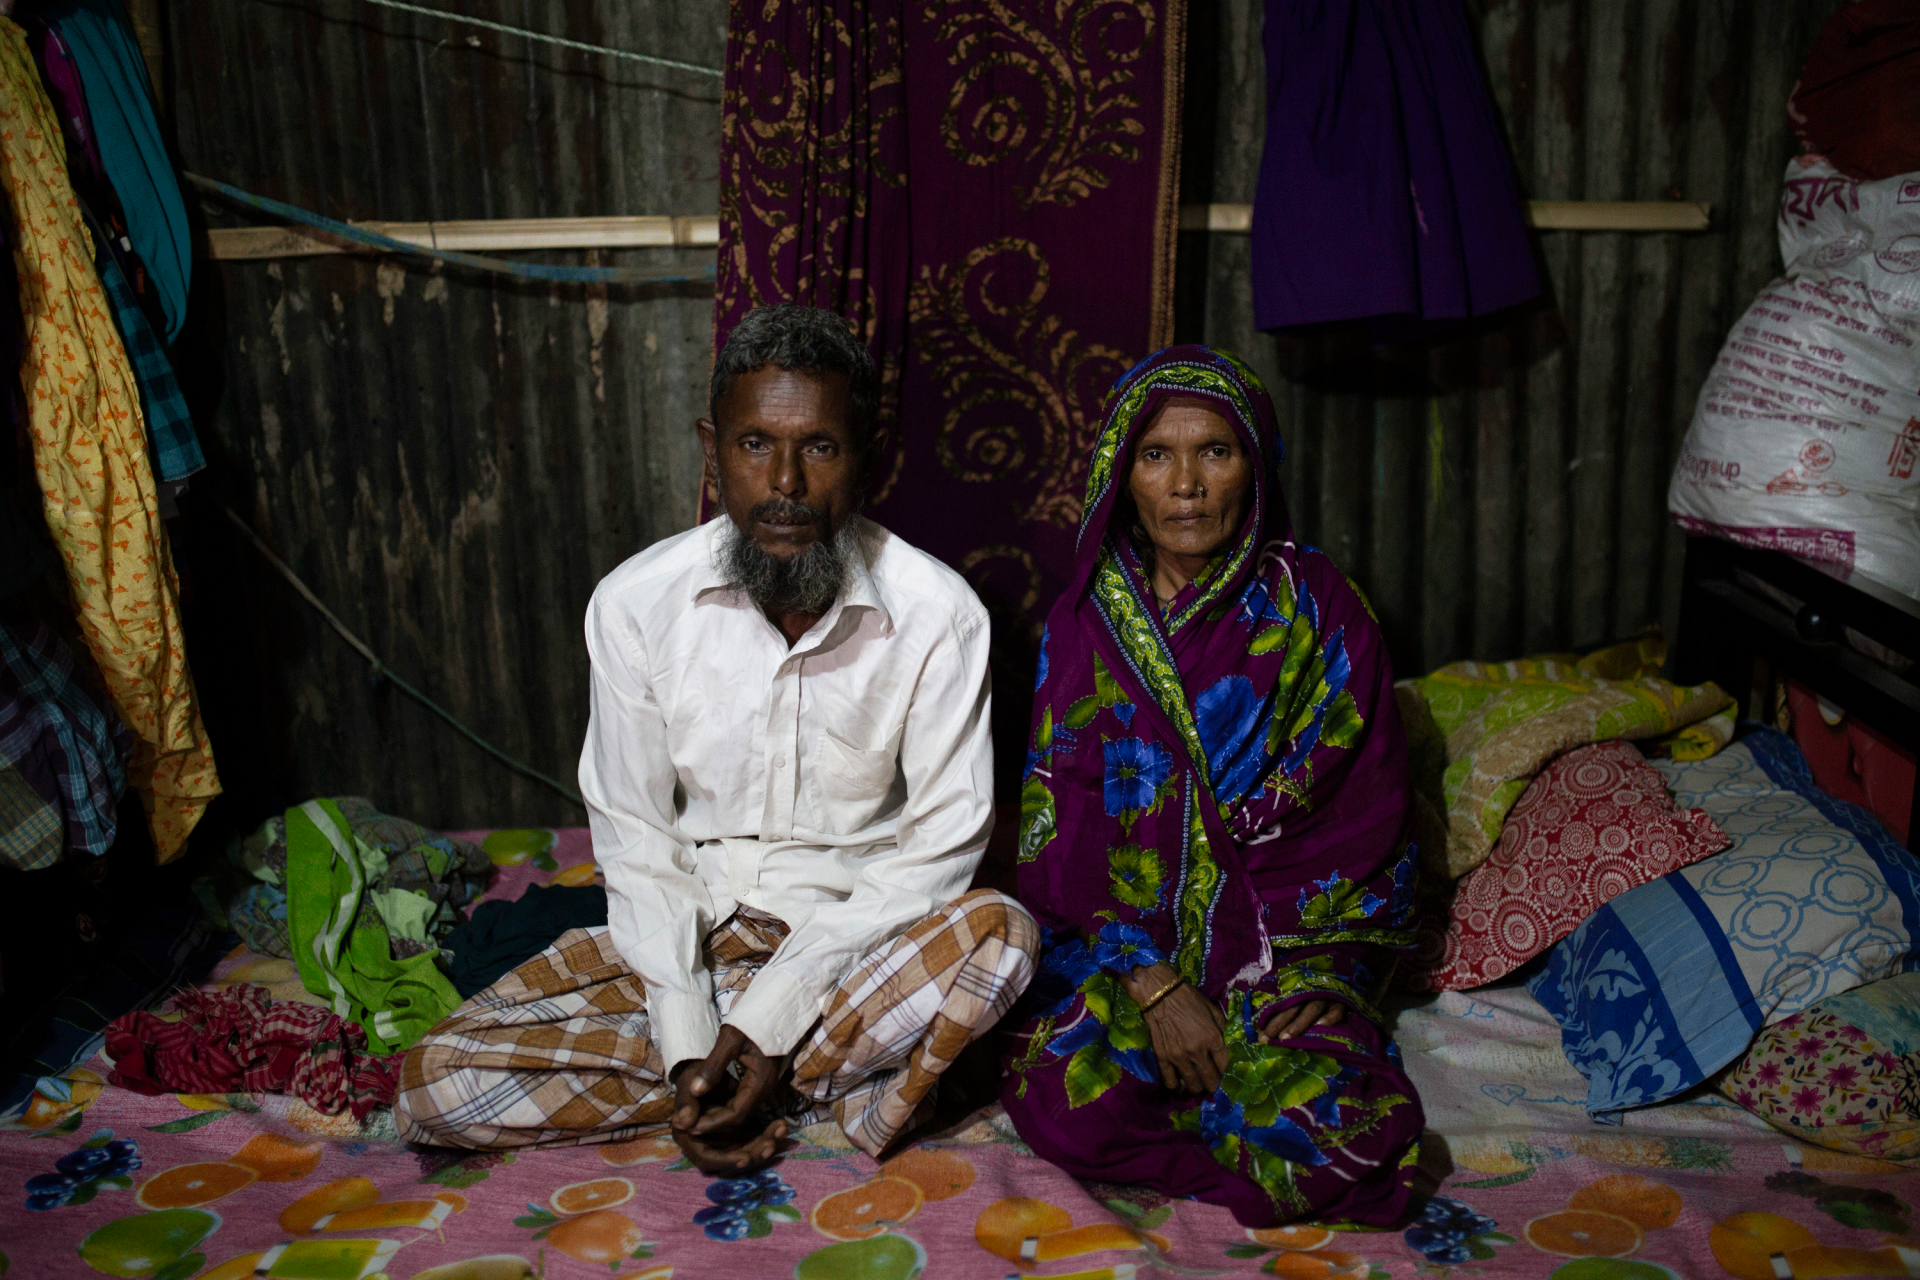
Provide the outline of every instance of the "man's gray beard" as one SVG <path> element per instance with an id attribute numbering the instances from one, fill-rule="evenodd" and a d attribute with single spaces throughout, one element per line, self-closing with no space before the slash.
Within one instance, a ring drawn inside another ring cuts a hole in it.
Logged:
<path id="1" fill-rule="evenodd" d="M 721 568 L 729 585 L 744 591 L 755 604 L 768 614 L 825 614 L 839 596 L 846 583 L 854 547 L 847 523 L 801 552 L 785 558 L 773 555 L 729 519 L 720 544 Z"/>

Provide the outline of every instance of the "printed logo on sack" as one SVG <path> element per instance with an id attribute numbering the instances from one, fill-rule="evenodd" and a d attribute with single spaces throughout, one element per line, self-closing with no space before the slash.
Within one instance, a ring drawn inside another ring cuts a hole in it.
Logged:
<path id="1" fill-rule="evenodd" d="M 1898 190 L 1896 203 L 1920 203 L 1920 179 L 1903 181 Z"/>
<path id="2" fill-rule="evenodd" d="M 1703 457 L 1688 449 L 1684 449 L 1679 464 L 1680 472 L 1697 486 L 1733 491 L 1741 470 L 1740 462 Z"/>
<path id="3" fill-rule="evenodd" d="M 1920 459 L 1920 419 L 1911 418 L 1894 441 L 1888 462 L 1890 477 L 1896 479 L 1911 479 L 1914 473 L 1916 461 Z"/>
<path id="4" fill-rule="evenodd" d="M 1813 261 L 1816 266 L 1823 268 L 1833 268 L 1851 261 L 1867 250 L 1869 246 L 1865 240 L 1857 237 L 1846 236 L 1835 240 L 1819 248 L 1814 254 Z"/>
<path id="5" fill-rule="evenodd" d="M 1910 234 L 1899 237 L 1886 247 L 1875 254 L 1875 260 L 1882 269 L 1892 274 L 1905 274 L 1920 270 L 1920 235 Z"/>
<path id="6" fill-rule="evenodd" d="M 1816 439 L 1808 442 L 1799 453 L 1800 462 L 1809 472 L 1824 472 L 1830 467 L 1835 459 L 1835 451 L 1826 441 Z"/>
<path id="7" fill-rule="evenodd" d="M 1766 493 L 1775 496 L 1836 497 L 1843 496 L 1849 491 L 1845 486 L 1833 481 L 1818 481 L 1790 469 L 1771 479 L 1766 486 Z"/>

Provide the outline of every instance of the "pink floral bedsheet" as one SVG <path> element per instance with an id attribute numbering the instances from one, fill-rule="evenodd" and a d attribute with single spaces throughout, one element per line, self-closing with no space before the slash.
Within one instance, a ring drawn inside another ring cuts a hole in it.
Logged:
<path id="1" fill-rule="evenodd" d="M 282 1096 L 140 1096 L 102 1085 L 109 1066 L 102 1058 L 43 1084 L 27 1109 L 0 1124 L 0 1270 L 6 1277 L 331 1280 L 670 1280 L 864 1280 L 1249 1276 L 1332 1278 L 1551 1277 L 1555 1280 L 1662 1280 L 1666 1277 L 1920 1275 L 1919 1177 L 1901 1166 L 1799 1144 L 1711 1096 L 1630 1115 L 1624 1127 L 1594 1126 L 1583 1114 L 1584 1082 L 1560 1054 L 1557 1027 L 1519 987 L 1435 996 L 1398 1010 L 1396 1033 L 1429 1115 L 1422 1174 L 1438 1194 L 1406 1231 L 1338 1234 L 1312 1225 L 1249 1233 L 1223 1210 L 1122 1187 L 1081 1184 L 1031 1155 L 994 1107 L 877 1165 L 828 1125 L 802 1131 L 777 1167 L 752 1179 L 710 1179 L 683 1164 L 669 1140 L 486 1156 L 408 1148 L 394 1139 L 390 1115 L 326 1117 Z M 529 883 L 592 878 L 584 831 L 509 835 L 492 842 L 506 864 L 489 896 L 515 896 Z M 242 953 L 215 974 L 274 981 L 276 969 Z"/>

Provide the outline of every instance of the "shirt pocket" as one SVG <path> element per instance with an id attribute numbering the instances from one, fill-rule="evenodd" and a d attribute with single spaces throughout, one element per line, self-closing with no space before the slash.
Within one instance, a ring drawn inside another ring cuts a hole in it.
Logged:
<path id="1" fill-rule="evenodd" d="M 905 794 L 899 784 L 898 733 L 881 748 L 856 747 L 822 726 L 816 738 L 816 769 L 812 787 L 823 828 L 841 835 L 859 830 L 898 806 Z"/>

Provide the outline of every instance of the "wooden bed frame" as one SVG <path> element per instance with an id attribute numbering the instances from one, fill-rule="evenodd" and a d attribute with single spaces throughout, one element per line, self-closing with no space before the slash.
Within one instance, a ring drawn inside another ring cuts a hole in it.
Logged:
<path id="1" fill-rule="evenodd" d="M 1849 642 L 1848 629 L 1910 659 L 1920 659 L 1920 602 L 1848 569 L 1775 551 L 1744 548 L 1712 537 L 1689 537 L 1674 668 L 1676 679 L 1689 684 L 1710 678 L 1738 699 L 1743 716 L 1766 720 L 1780 679 L 1789 676 L 1903 747 L 1920 756 L 1920 664 L 1898 671 Z M 1920 853 L 1920 785 L 1916 785 L 1907 840 L 1908 848 Z"/>

